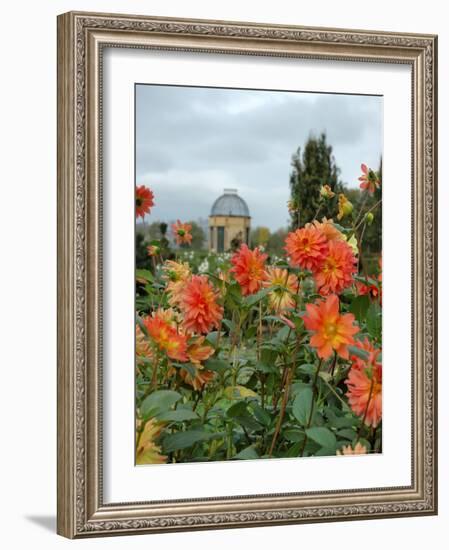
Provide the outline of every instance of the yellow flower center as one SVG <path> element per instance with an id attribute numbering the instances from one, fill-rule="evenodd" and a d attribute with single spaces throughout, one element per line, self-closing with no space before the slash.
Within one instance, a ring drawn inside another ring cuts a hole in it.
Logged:
<path id="1" fill-rule="evenodd" d="M 329 340 L 333 340 L 337 334 L 337 327 L 335 323 L 326 323 L 324 326 L 324 331 L 326 336 Z"/>
<path id="2" fill-rule="evenodd" d="M 331 272 L 333 272 L 336 270 L 337 266 L 335 259 L 331 257 L 328 257 L 324 266 L 323 267 L 323 272 L 327 273 Z"/>

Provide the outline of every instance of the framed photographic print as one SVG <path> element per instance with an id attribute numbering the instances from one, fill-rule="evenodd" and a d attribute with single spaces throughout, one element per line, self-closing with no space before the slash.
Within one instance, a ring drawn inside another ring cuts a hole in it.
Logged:
<path id="1" fill-rule="evenodd" d="M 58 533 L 73 538 L 92 536 L 436 514 L 437 508 L 436 373 L 436 121 L 437 36 L 70 12 L 58 18 Z"/>

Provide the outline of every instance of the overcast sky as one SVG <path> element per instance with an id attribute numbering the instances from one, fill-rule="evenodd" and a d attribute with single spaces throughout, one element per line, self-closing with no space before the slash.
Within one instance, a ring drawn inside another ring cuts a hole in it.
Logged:
<path id="1" fill-rule="evenodd" d="M 287 225 L 288 217 L 286 203 L 289 198 L 289 177 L 291 170 L 291 157 L 298 147 L 303 147 L 309 136 L 325 131 L 341 173 L 341 179 L 350 187 L 356 187 L 362 161 L 374 168 L 378 167 L 382 149 L 382 101 L 381 97 L 291 92 L 240 90 L 168 86 L 138 85 L 136 89 L 136 183 L 148 185 L 155 193 L 155 206 L 146 221 L 194 220 L 208 217 L 212 203 L 227 188 L 236 188 L 249 207 L 253 226 L 264 225 L 273 230 Z"/>

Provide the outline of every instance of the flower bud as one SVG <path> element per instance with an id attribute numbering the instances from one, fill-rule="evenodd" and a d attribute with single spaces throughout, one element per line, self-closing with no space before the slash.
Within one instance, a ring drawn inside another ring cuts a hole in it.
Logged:
<path id="1" fill-rule="evenodd" d="M 148 256 L 150 256 L 150 257 L 158 255 L 160 252 L 160 247 L 157 245 L 149 245 L 147 248 Z"/>
<path id="2" fill-rule="evenodd" d="M 371 212 L 367 212 L 365 216 L 365 221 L 368 226 L 369 226 L 373 223 L 374 217 L 373 213 Z"/>
<path id="3" fill-rule="evenodd" d="M 323 199 L 328 200 L 334 197 L 336 195 L 335 194 L 332 190 L 328 184 L 321 186 L 320 191 L 320 195 Z"/>
<path id="4" fill-rule="evenodd" d="M 348 200 L 344 194 L 340 194 L 338 200 L 338 212 L 337 219 L 340 220 L 347 216 L 351 215 L 351 214 L 353 210 L 353 204 Z"/>

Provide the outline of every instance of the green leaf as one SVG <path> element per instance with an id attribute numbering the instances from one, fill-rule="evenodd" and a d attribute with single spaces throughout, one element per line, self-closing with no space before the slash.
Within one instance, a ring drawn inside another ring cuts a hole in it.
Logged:
<path id="1" fill-rule="evenodd" d="M 308 422 L 312 405 L 313 397 L 313 392 L 311 386 L 306 386 L 301 388 L 300 388 L 296 395 L 293 405 L 292 411 L 294 416 L 302 426 L 306 426 Z"/>
<path id="2" fill-rule="evenodd" d="M 167 411 L 178 401 L 183 397 L 177 392 L 169 390 L 160 390 L 152 393 L 145 398 L 140 407 L 141 414 L 145 417 L 152 417 Z"/>
<path id="3" fill-rule="evenodd" d="M 231 418 L 234 417 L 241 415 L 247 412 L 247 403 L 244 401 L 239 401 L 230 406 L 226 412 L 227 416 Z"/>
<path id="4" fill-rule="evenodd" d="M 151 282 L 153 281 L 153 277 L 152 273 L 148 270 L 142 269 L 136 269 L 135 273 L 136 279 L 143 279 L 147 281 Z"/>
<path id="5" fill-rule="evenodd" d="M 350 312 L 353 313 L 358 322 L 365 320 L 367 311 L 369 307 L 370 303 L 369 296 L 367 295 L 363 295 L 361 296 L 357 296 L 353 299 L 349 309 Z"/>
<path id="6" fill-rule="evenodd" d="M 348 428 L 345 428 L 338 431 L 336 435 L 340 438 L 348 439 L 346 440 L 352 441 L 357 435 L 356 431 Z"/>
<path id="7" fill-rule="evenodd" d="M 285 324 L 284 323 L 279 317 L 272 315 L 267 315 L 262 318 L 263 321 L 272 321 Z"/>
<path id="8" fill-rule="evenodd" d="M 181 422 L 189 420 L 198 419 L 198 415 L 193 411 L 186 409 L 178 409 L 166 411 L 156 416 L 157 420 L 169 422 Z"/>
<path id="9" fill-rule="evenodd" d="M 302 441 L 298 441 L 293 444 L 288 450 L 285 455 L 285 457 L 289 458 L 298 457 L 302 447 Z"/>
<path id="10" fill-rule="evenodd" d="M 209 370 L 222 374 L 231 368 L 228 362 L 221 359 L 215 358 L 210 358 L 204 362 L 204 366 Z"/>
<path id="11" fill-rule="evenodd" d="M 333 447 L 322 447 L 317 451 L 313 454 L 316 456 L 334 456 L 336 453 L 336 448 L 332 446 Z"/>
<path id="12" fill-rule="evenodd" d="M 185 370 L 192 378 L 195 378 L 197 372 L 195 366 L 187 363 L 183 365 L 182 366 L 181 368 Z"/>
<path id="13" fill-rule="evenodd" d="M 229 386 L 224 390 L 224 394 L 227 399 L 240 399 L 249 397 L 253 397 L 258 398 L 257 394 L 253 391 L 245 387 L 240 385 L 234 386 Z"/>
<path id="14" fill-rule="evenodd" d="M 324 371 L 320 371 L 319 373 L 319 377 L 327 383 L 329 383 L 332 378 L 332 377 L 331 373 Z"/>
<path id="15" fill-rule="evenodd" d="M 265 288 L 254 294 L 247 296 L 243 299 L 243 303 L 248 307 L 251 307 L 255 305 L 262 300 L 270 293 L 272 289 L 268 288 Z"/>
<path id="16" fill-rule="evenodd" d="M 212 345 L 214 347 L 216 347 L 217 346 L 219 333 L 218 331 L 213 331 L 209 333 L 208 333 L 206 337 L 206 341 Z"/>
<path id="17" fill-rule="evenodd" d="M 283 342 L 287 341 L 292 332 L 292 330 L 289 326 L 285 325 L 278 331 L 277 335 L 277 339 L 282 342 Z"/>
<path id="18" fill-rule="evenodd" d="M 335 434 L 327 428 L 323 427 L 314 427 L 306 429 L 306 433 L 309 438 L 317 443 L 322 447 L 329 449 L 334 449 L 332 454 L 335 454 L 336 446 L 337 442 Z"/>
<path id="19" fill-rule="evenodd" d="M 316 370 L 317 367 L 313 364 L 303 364 L 298 367 L 297 370 L 301 373 L 308 374 L 306 375 L 312 376 L 315 374 Z"/>
<path id="20" fill-rule="evenodd" d="M 189 430 L 189 431 L 173 433 L 165 436 L 162 442 L 164 452 L 169 453 L 178 450 L 190 447 L 195 443 L 215 439 L 223 438 L 226 434 L 225 432 L 214 433 L 210 433 L 203 430 Z"/>
<path id="21" fill-rule="evenodd" d="M 372 303 L 368 309 L 366 317 L 367 330 L 372 337 L 379 339 L 381 335 L 382 321 L 382 314 L 381 307 L 376 303 Z"/>
<path id="22" fill-rule="evenodd" d="M 365 285 L 373 285 L 377 287 L 379 287 L 379 282 L 371 277 L 368 277 L 360 275 L 357 275 L 353 278 L 357 281 Z"/>
<path id="23" fill-rule="evenodd" d="M 242 301 L 242 297 L 240 285 L 237 282 L 227 285 L 226 300 L 226 305 L 232 309 L 234 309 L 240 305 Z"/>
<path id="24" fill-rule="evenodd" d="M 357 425 L 358 421 L 357 418 L 352 415 L 350 416 L 336 416 L 332 409 L 328 408 L 325 412 L 328 420 L 328 425 L 329 425 L 338 429 L 345 428 L 351 428 Z"/>
<path id="25" fill-rule="evenodd" d="M 274 364 L 267 364 L 261 361 L 258 361 L 255 366 L 256 370 L 266 374 L 272 373 L 276 373 L 278 370 Z"/>
<path id="26" fill-rule="evenodd" d="M 270 426 L 272 421 L 271 418 L 270 414 L 264 409 L 255 401 L 251 401 L 250 407 L 254 414 L 254 415 L 259 422 L 265 426 L 268 427 Z"/>
<path id="27" fill-rule="evenodd" d="M 233 457 L 231 458 L 236 459 L 243 460 L 254 459 L 258 459 L 259 455 L 255 449 L 254 446 L 248 446 Z"/>
<path id="28" fill-rule="evenodd" d="M 365 361 L 369 359 L 369 353 L 366 351 L 359 348 L 355 346 L 348 346 L 349 353 L 350 355 L 354 355 Z"/>
<path id="29" fill-rule="evenodd" d="M 231 320 L 227 319 L 223 319 L 222 323 L 229 331 L 230 333 L 235 332 L 236 329 L 236 325 Z"/>
<path id="30" fill-rule="evenodd" d="M 272 349 L 262 348 L 261 353 L 261 362 L 266 365 L 270 365 L 268 366 L 274 365 L 278 355 L 278 352 Z"/>
<path id="31" fill-rule="evenodd" d="M 339 224 L 335 222 L 332 222 L 335 228 L 339 231 L 344 234 L 346 234 L 351 230 L 348 228 L 346 228 Z"/>
<path id="32" fill-rule="evenodd" d="M 249 340 L 255 336 L 257 332 L 257 326 L 253 325 L 254 326 L 250 326 L 245 332 L 245 339 L 248 340 Z"/>
<path id="33" fill-rule="evenodd" d="M 263 428 L 262 427 L 247 411 L 246 414 L 235 416 L 234 419 L 235 424 L 242 426 L 248 430 L 252 432 L 255 431 L 259 431 Z"/>
<path id="34" fill-rule="evenodd" d="M 190 363 L 179 363 L 173 362 L 175 363 L 172 363 L 175 368 L 184 369 L 193 379 L 196 375 L 196 369 L 194 365 Z"/>
<path id="35" fill-rule="evenodd" d="M 136 315 L 136 321 L 143 333 L 147 338 L 149 336 L 148 333 L 147 329 L 142 319 L 139 315 Z"/>
<path id="36" fill-rule="evenodd" d="M 288 441 L 297 443 L 298 442 L 303 441 L 304 437 L 304 432 L 300 430 L 296 429 L 287 429 L 283 434 L 284 436 Z"/>

